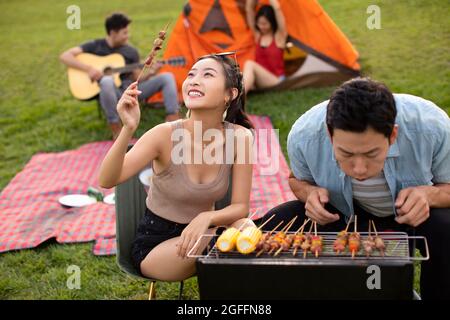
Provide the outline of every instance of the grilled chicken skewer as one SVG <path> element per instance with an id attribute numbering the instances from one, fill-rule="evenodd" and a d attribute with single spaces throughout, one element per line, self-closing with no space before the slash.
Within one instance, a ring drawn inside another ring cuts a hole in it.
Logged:
<path id="1" fill-rule="evenodd" d="M 293 224 L 297 218 L 297 216 L 295 216 L 286 226 L 271 239 L 270 244 L 270 248 L 271 246 L 269 253 L 270 254 L 274 251 L 279 249 L 281 246 L 281 245 L 286 238 L 286 234 Z"/>
<path id="2" fill-rule="evenodd" d="M 322 251 L 323 247 L 323 240 L 322 236 L 318 236 L 317 233 L 317 222 L 314 222 L 314 225 L 315 233 L 311 238 L 311 245 L 310 249 L 312 253 L 313 251 L 317 259 L 319 255 Z"/>
<path id="3" fill-rule="evenodd" d="M 375 243 L 374 239 L 371 234 L 371 228 L 372 220 L 369 220 L 369 224 L 368 237 L 362 242 L 364 251 L 366 252 L 366 255 L 368 258 L 375 248 Z"/>
<path id="4" fill-rule="evenodd" d="M 293 252 L 293 256 L 296 256 L 298 249 L 301 248 L 301 244 L 303 243 L 305 239 L 305 235 L 302 233 L 294 236 L 293 246 L 294 250 Z"/>
<path id="5" fill-rule="evenodd" d="M 305 238 L 301 245 L 300 246 L 303 251 L 303 258 L 306 258 L 307 253 L 311 246 L 311 231 L 314 224 L 315 223 L 312 223 L 308 232 L 305 236 Z"/>
<path id="6" fill-rule="evenodd" d="M 303 225 L 293 234 L 288 234 L 285 238 L 281 240 L 280 247 L 274 255 L 275 256 L 276 256 L 282 251 L 288 251 L 293 244 L 298 234 L 299 231 L 303 229 L 307 222 L 309 222 L 310 218 L 303 223 Z M 287 229 L 286 232 L 287 234 Z"/>
<path id="7" fill-rule="evenodd" d="M 346 227 L 344 231 L 339 232 L 333 244 L 333 248 L 336 253 L 339 254 L 344 251 L 347 245 L 348 241 L 348 233 L 347 231 L 351 221 L 351 219 L 349 219 L 349 220 Z"/>
<path id="8" fill-rule="evenodd" d="M 136 81 L 139 82 L 140 79 L 144 73 L 144 71 L 148 68 L 150 68 L 156 55 L 158 51 L 162 49 L 162 45 L 166 35 L 168 26 L 169 26 L 170 22 L 159 32 L 159 33 L 157 38 L 154 40 L 152 48 L 144 63 L 144 65 Z"/>
<path id="9" fill-rule="evenodd" d="M 287 250 L 292 243 L 293 239 L 294 239 L 292 235 L 285 235 L 291 227 L 295 221 L 297 217 L 294 217 L 282 230 L 273 236 L 271 234 L 273 231 L 269 234 L 266 234 L 260 241 L 257 247 L 259 251 L 256 256 L 260 256 L 264 252 L 272 253 L 276 248 L 280 248 L 277 251 L 274 256 L 278 255 L 278 254 L 282 249 Z M 275 228 L 276 230 L 279 225 Z"/>
<path id="10" fill-rule="evenodd" d="M 294 239 L 294 235 L 292 234 L 287 234 L 279 243 L 279 247 L 277 251 L 275 252 L 274 257 L 278 256 L 281 251 L 288 251 L 292 244 Z"/>
<path id="11" fill-rule="evenodd" d="M 258 257 L 263 253 L 270 250 L 270 246 L 269 242 L 271 238 L 274 231 L 280 227 L 280 225 L 282 225 L 284 221 L 281 221 L 278 225 L 274 227 L 274 229 L 269 232 L 265 233 L 261 238 L 256 247 L 256 250 L 258 250 L 258 252 L 256 255 L 256 257 Z"/>
<path id="12" fill-rule="evenodd" d="M 310 220 L 311 221 L 309 217 L 297 231 L 294 237 L 293 245 L 292 245 L 294 249 L 293 254 L 293 256 L 296 256 L 298 249 L 301 248 L 301 245 L 305 239 L 305 235 L 303 234 L 303 230 Z"/>
<path id="13" fill-rule="evenodd" d="M 359 251 L 360 247 L 360 235 L 357 231 L 357 217 L 355 214 L 354 219 L 355 219 L 354 224 L 354 232 L 351 234 L 350 235 L 348 241 L 349 249 L 352 255 L 352 258 L 354 258 L 355 254 Z"/>
<path id="14" fill-rule="evenodd" d="M 383 239 L 378 235 L 375 225 L 374 221 L 372 219 L 372 222 L 375 234 L 374 243 L 375 241 L 375 248 L 380 251 L 381 255 L 384 256 L 384 254 L 386 247 Z"/>

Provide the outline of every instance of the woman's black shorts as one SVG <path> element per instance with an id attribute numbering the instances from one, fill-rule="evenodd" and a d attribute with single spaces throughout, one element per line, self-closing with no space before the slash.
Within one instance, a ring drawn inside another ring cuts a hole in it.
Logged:
<path id="1" fill-rule="evenodd" d="M 135 267 L 140 273 L 140 265 L 151 250 L 164 241 L 180 236 L 187 224 L 180 224 L 163 218 L 155 214 L 147 208 L 146 211 L 139 225 L 135 239 L 132 245 L 132 259 Z"/>

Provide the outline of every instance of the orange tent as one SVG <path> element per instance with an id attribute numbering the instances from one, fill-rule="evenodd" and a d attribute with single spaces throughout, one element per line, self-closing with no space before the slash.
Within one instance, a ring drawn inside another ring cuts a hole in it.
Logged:
<path id="1" fill-rule="evenodd" d="M 358 75 L 360 69 L 357 52 L 350 42 L 326 13 L 316 0 L 279 0 L 286 22 L 289 36 L 286 50 L 284 54 L 287 79 L 281 84 L 273 89 L 297 88 L 309 86 L 316 86 L 333 84 Z M 242 69 L 246 59 L 254 59 L 255 45 L 253 35 L 247 25 L 245 13 L 245 0 L 190 0 L 184 7 L 170 35 L 164 55 L 164 59 L 184 57 L 186 62 L 185 67 L 164 66 L 161 71 L 171 71 L 175 76 L 179 90 L 189 70 L 198 57 L 210 53 L 215 53 L 227 51 L 237 51 L 237 59 Z M 258 5 L 267 4 L 268 0 L 259 0 Z"/>

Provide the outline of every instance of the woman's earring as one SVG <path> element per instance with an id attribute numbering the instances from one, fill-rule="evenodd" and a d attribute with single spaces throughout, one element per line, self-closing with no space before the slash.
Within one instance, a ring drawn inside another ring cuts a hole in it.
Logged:
<path id="1" fill-rule="evenodd" d="M 224 122 L 227 116 L 227 112 L 231 104 L 230 102 L 226 102 L 225 108 L 226 107 L 224 112 L 223 115 L 223 120 Z"/>
<path id="2" fill-rule="evenodd" d="M 226 108 L 224 113 L 223 114 L 223 120 L 224 122 L 227 116 L 227 112 L 228 108 Z"/>
<path id="3" fill-rule="evenodd" d="M 186 118 L 190 118 L 191 112 L 191 111 L 189 108 L 186 114 Z"/>

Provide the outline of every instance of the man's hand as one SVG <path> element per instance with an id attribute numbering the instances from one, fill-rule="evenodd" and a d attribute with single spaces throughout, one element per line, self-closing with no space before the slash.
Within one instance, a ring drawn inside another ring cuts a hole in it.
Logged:
<path id="1" fill-rule="evenodd" d="M 88 74 L 92 82 L 93 81 L 98 81 L 103 77 L 103 73 L 97 69 L 90 67 L 88 70 Z"/>
<path id="2" fill-rule="evenodd" d="M 325 204 L 329 202 L 329 193 L 327 189 L 317 187 L 312 190 L 309 194 L 307 198 L 305 207 L 306 211 L 306 215 L 314 221 L 318 222 L 321 226 L 339 220 L 339 214 L 333 214 L 329 212 L 324 208 Z"/>
<path id="3" fill-rule="evenodd" d="M 397 209 L 397 213 L 398 215 L 395 219 L 398 223 L 403 224 L 407 224 L 414 227 L 418 226 L 428 219 L 430 215 L 430 208 L 426 188 L 428 186 L 421 186 L 417 187 L 413 187 L 404 189 L 400 191 L 396 200 L 395 205 Z"/>

